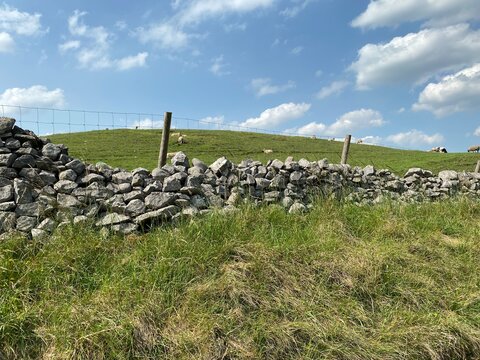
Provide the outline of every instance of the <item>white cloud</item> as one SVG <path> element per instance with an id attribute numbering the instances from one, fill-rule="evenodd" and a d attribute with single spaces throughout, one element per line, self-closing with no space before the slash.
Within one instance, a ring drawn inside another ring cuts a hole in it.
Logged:
<path id="1" fill-rule="evenodd" d="M 63 90 L 58 88 L 53 90 L 48 90 L 47 87 L 40 85 L 35 85 L 28 88 L 10 88 L 4 91 L 0 96 L 0 103 L 6 105 L 13 105 L 31 107 L 63 108 L 65 104 L 65 99 Z"/>
<path id="2" fill-rule="evenodd" d="M 196 24 L 211 18 L 222 17 L 234 13 L 239 14 L 270 7 L 274 4 L 275 0 L 193 0 L 177 14 L 177 21 L 182 26 L 189 24 Z"/>
<path id="3" fill-rule="evenodd" d="M 115 22 L 115 26 L 118 30 L 122 31 L 127 29 L 128 26 L 127 25 L 126 21 L 122 20 L 119 20 Z"/>
<path id="4" fill-rule="evenodd" d="M 476 136 L 480 136 L 480 127 L 479 127 L 474 131 L 474 135 Z"/>
<path id="5" fill-rule="evenodd" d="M 317 77 L 321 77 L 323 75 L 323 71 L 322 70 L 318 70 L 315 72 L 315 76 Z"/>
<path id="6" fill-rule="evenodd" d="M 102 26 L 90 27 L 83 22 L 83 17 L 88 13 L 75 10 L 73 14 L 68 20 L 68 26 L 70 34 L 78 39 L 69 40 L 59 45 L 59 50 L 62 54 L 68 51 L 73 51 L 80 67 L 90 70 L 98 70 L 112 68 L 122 71 L 138 67 L 144 67 L 148 53 L 144 52 L 118 59 L 112 59 L 110 54 L 112 41 L 114 36 L 107 29 Z M 83 43 L 77 38 L 84 39 Z"/>
<path id="7" fill-rule="evenodd" d="M 209 19 L 214 19 L 223 18 L 232 14 L 241 14 L 268 8 L 274 4 L 276 0 L 194 0 L 190 1 L 174 0 L 171 4 L 174 11 L 176 11 L 170 19 L 158 22 L 145 27 L 138 28 L 136 33 L 142 43 L 151 42 L 162 48 L 168 48 L 174 50 L 181 50 L 187 47 L 191 39 L 197 39 L 202 37 L 198 35 L 190 33 L 189 29 Z M 238 24 L 235 29 L 240 30 L 245 28 L 246 24 Z M 233 31 L 234 27 L 227 27 L 225 28 Z"/>
<path id="8" fill-rule="evenodd" d="M 291 54 L 295 55 L 299 55 L 303 50 L 304 49 L 303 46 L 298 46 L 290 50 Z"/>
<path id="9" fill-rule="evenodd" d="M 141 129 L 163 128 L 163 121 L 155 120 L 154 120 L 150 118 L 145 118 L 143 119 L 134 121 L 131 126 L 132 128 Z"/>
<path id="10" fill-rule="evenodd" d="M 404 22 L 427 21 L 425 25 L 440 26 L 455 24 L 475 19 L 480 19 L 480 2 L 476 0 L 380 0 L 372 0 L 365 11 L 350 23 L 353 27 L 368 28 L 374 28 L 386 26 L 396 26 Z"/>
<path id="11" fill-rule="evenodd" d="M 410 82 L 420 83 L 441 72 L 455 70 L 472 64 L 480 60 L 480 30 L 472 31 L 467 23 L 443 28 L 427 29 L 401 37 L 397 37 L 385 44 L 367 44 L 358 51 L 358 60 L 351 65 L 350 69 L 356 72 L 356 83 L 358 88 L 364 89 L 380 85 Z"/>
<path id="12" fill-rule="evenodd" d="M 294 18 L 310 4 L 316 1 L 317 0 L 292 0 L 293 4 L 293 6 L 285 8 L 285 9 L 279 13 L 287 18 Z"/>
<path id="13" fill-rule="evenodd" d="M 393 135 L 387 136 L 386 140 L 394 144 L 414 147 L 418 147 L 418 145 L 436 145 L 441 144 L 444 140 L 443 135 L 437 133 L 430 135 L 424 133 L 424 132 L 414 129 L 407 132 L 399 133 Z"/>
<path id="14" fill-rule="evenodd" d="M 381 137 L 377 136 L 366 136 L 359 139 L 355 139 L 355 143 L 357 140 L 361 140 L 363 144 L 368 145 L 377 145 L 381 144 L 383 140 Z"/>
<path id="15" fill-rule="evenodd" d="M 318 99 L 323 99 L 328 97 L 332 95 L 337 95 L 341 94 L 346 87 L 350 84 L 348 81 L 334 81 L 329 85 L 322 88 L 316 95 Z"/>
<path id="16" fill-rule="evenodd" d="M 380 113 L 380 112 L 370 109 L 361 109 L 349 112 L 343 115 L 332 124 L 328 125 L 322 123 L 312 122 L 293 130 L 297 133 L 303 135 L 313 135 L 336 136 L 343 136 L 354 133 L 356 131 L 363 129 L 375 127 L 379 127 L 385 124 L 385 121 Z"/>
<path id="17" fill-rule="evenodd" d="M 374 127 L 379 127 L 385 124 L 385 122 L 380 112 L 370 109 L 360 109 L 353 111 L 349 112 L 343 115 L 334 122 L 333 124 L 329 125 L 325 133 L 328 135 L 342 136 L 355 131 L 362 129 Z"/>
<path id="18" fill-rule="evenodd" d="M 12 37 L 8 33 L 4 32 L 0 32 L 0 53 L 6 53 L 13 52 L 13 51 L 15 47 L 15 43 Z"/>
<path id="19" fill-rule="evenodd" d="M 413 105 L 413 110 L 417 111 L 422 110 L 430 111 L 439 117 L 445 116 L 451 114 L 480 108 L 480 63 L 460 71 L 455 74 L 444 77 L 440 82 L 428 84 L 419 96 L 418 102 Z"/>
<path id="20" fill-rule="evenodd" d="M 137 32 L 139 39 L 142 43 L 153 43 L 161 48 L 174 49 L 178 50 L 186 47 L 191 39 L 197 35 L 188 34 L 176 25 L 167 23 L 159 23 L 146 28 L 138 28 Z"/>
<path id="21" fill-rule="evenodd" d="M 271 79 L 267 78 L 256 78 L 251 81 L 251 86 L 255 93 L 257 97 L 262 97 L 262 96 L 274 94 L 286 91 L 295 87 L 295 83 L 293 81 L 289 81 L 285 84 L 281 85 L 272 85 Z"/>
<path id="22" fill-rule="evenodd" d="M 228 66 L 227 65 L 224 61 L 224 57 L 225 56 L 221 55 L 211 60 L 212 64 L 209 70 L 216 76 L 221 76 L 228 75 L 231 73 L 230 72 L 224 69 Z"/>
<path id="23" fill-rule="evenodd" d="M 39 35 L 45 32 L 42 28 L 40 23 L 41 15 L 37 13 L 33 14 L 26 12 L 22 12 L 15 8 L 9 6 L 4 3 L 3 6 L 0 6 L 0 31 L 5 31 L 11 33 L 15 33 L 18 35 L 30 36 Z"/>
<path id="24" fill-rule="evenodd" d="M 121 71 L 126 70 L 137 67 L 144 67 L 146 64 L 146 60 L 148 56 L 148 52 L 143 52 L 133 56 L 128 56 L 118 60 L 116 62 L 117 69 Z"/>
<path id="25" fill-rule="evenodd" d="M 81 46 L 81 42 L 77 40 L 71 40 L 63 43 L 58 46 L 60 52 L 63 53 L 64 53 L 70 50 L 74 50 L 79 48 Z"/>
<path id="26" fill-rule="evenodd" d="M 310 109 L 311 105 L 306 103 L 285 103 L 276 107 L 267 109 L 261 113 L 259 117 L 254 118 L 250 118 L 240 124 L 240 126 L 249 127 L 266 128 L 270 129 L 286 123 L 292 120 L 300 118 L 304 116 L 306 112 Z"/>

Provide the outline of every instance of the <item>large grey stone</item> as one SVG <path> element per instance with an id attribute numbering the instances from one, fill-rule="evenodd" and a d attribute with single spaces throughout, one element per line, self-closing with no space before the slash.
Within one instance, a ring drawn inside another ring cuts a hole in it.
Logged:
<path id="1" fill-rule="evenodd" d="M 83 204 L 81 202 L 77 200 L 74 196 L 66 194 L 59 193 L 57 196 L 57 201 L 59 208 L 72 208 L 79 207 Z"/>
<path id="2" fill-rule="evenodd" d="M 82 175 L 82 174 L 85 170 L 85 164 L 79 160 L 77 159 L 75 159 L 69 162 L 65 165 L 67 169 L 70 169 L 75 171 L 77 175 Z"/>
<path id="3" fill-rule="evenodd" d="M 62 151 L 62 149 L 60 146 L 52 144 L 53 143 L 49 143 L 45 145 L 44 145 L 42 149 L 42 154 L 50 159 L 54 161 L 58 160 L 59 157 Z"/>
<path id="4" fill-rule="evenodd" d="M 25 180 L 20 179 L 16 178 L 18 179 L 14 179 L 14 196 L 16 204 L 20 204 L 31 203 L 33 200 L 32 186 Z"/>
<path id="5" fill-rule="evenodd" d="M 182 188 L 184 180 L 188 176 L 184 173 L 177 173 L 175 174 L 170 176 L 164 179 L 163 187 L 163 191 L 168 192 L 174 192 L 178 191 Z"/>
<path id="6" fill-rule="evenodd" d="M 14 198 L 14 190 L 12 185 L 8 185 L 0 187 L 0 203 L 2 203 L 10 201 Z"/>
<path id="7" fill-rule="evenodd" d="M 214 163 L 210 165 L 210 168 L 213 172 L 214 173 L 218 175 L 227 175 L 229 170 L 231 167 L 231 162 L 227 159 L 224 157 L 220 157 L 222 158 L 217 159 Z"/>
<path id="8" fill-rule="evenodd" d="M 145 204 L 147 208 L 152 209 L 158 209 L 173 204 L 175 200 L 178 197 L 174 194 L 170 193 L 159 192 L 155 192 L 148 195 L 145 199 Z"/>
<path id="9" fill-rule="evenodd" d="M 54 184 L 54 189 L 59 193 L 68 194 L 72 193 L 72 191 L 78 187 L 78 184 L 72 181 L 68 180 L 61 180 Z"/>
<path id="10" fill-rule="evenodd" d="M 133 199 L 135 200 L 130 201 L 126 207 L 125 212 L 126 210 L 126 213 L 134 217 L 135 217 L 145 212 L 146 208 L 145 204 L 142 200 L 138 199 Z"/>
<path id="11" fill-rule="evenodd" d="M 121 184 L 126 183 L 131 184 L 133 176 L 130 172 L 120 172 L 112 175 L 112 182 L 116 184 Z"/>
<path id="12" fill-rule="evenodd" d="M 0 154 L 0 166 L 12 167 L 11 166 L 17 157 L 17 155 L 13 153 L 8 153 L 4 154 Z"/>
<path id="13" fill-rule="evenodd" d="M 148 225 L 157 223 L 162 222 L 169 219 L 181 210 L 178 207 L 173 205 L 171 205 L 164 208 L 146 213 L 139 216 L 135 218 L 135 223 L 136 223 L 142 226 L 144 225 Z"/>
<path id="14" fill-rule="evenodd" d="M 187 155 L 181 151 L 175 154 L 171 160 L 172 165 L 175 166 L 184 166 L 185 168 L 189 168 L 189 161 Z"/>
<path id="15" fill-rule="evenodd" d="M 97 221 L 95 225 L 98 226 L 108 226 L 122 223 L 127 222 L 131 220 L 129 216 L 119 214 L 115 213 L 111 213 L 106 215 L 101 219 Z"/>
<path id="16" fill-rule="evenodd" d="M 31 155 L 23 155 L 15 159 L 15 160 L 12 165 L 13 168 L 20 169 L 28 167 L 34 167 L 36 164 L 34 157 Z"/>
<path id="17" fill-rule="evenodd" d="M 22 216 L 39 217 L 43 215 L 44 209 L 43 205 L 41 203 L 37 202 L 32 202 L 34 203 L 25 204 L 21 204 L 17 205 L 15 212 L 16 212 L 17 216 Z"/>
<path id="18" fill-rule="evenodd" d="M 25 216 L 21 216 L 17 218 L 16 223 L 16 229 L 23 232 L 30 232 L 37 224 L 37 218 L 33 217 Z"/>
<path id="19" fill-rule="evenodd" d="M 59 174 L 59 180 L 64 180 L 75 181 L 77 178 L 77 173 L 72 169 L 67 169 Z"/>
<path id="20" fill-rule="evenodd" d="M 6 117 L 0 117 L 0 135 L 7 134 L 5 133 L 10 133 L 13 128 L 15 124 L 15 119 Z"/>

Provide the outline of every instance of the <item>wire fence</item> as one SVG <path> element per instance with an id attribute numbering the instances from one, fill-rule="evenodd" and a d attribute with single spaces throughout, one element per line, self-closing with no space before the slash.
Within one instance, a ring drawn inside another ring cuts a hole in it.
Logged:
<path id="1" fill-rule="evenodd" d="M 33 131 L 40 136 L 46 136 L 56 134 L 84 132 L 98 130 L 131 129 L 163 129 L 164 114 L 143 112 L 117 112 L 51 108 L 10 105 L 2 104 L 0 108 L 1 116 L 16 118 L 19 127 Z M 321 134 L 309 133 L 309 134 L 290 131 L 285 131 L 245 126 L 240 124 L 224 121 L 220 118 L 211 118 L 198 119 L 172 114 L 172 130 L 217 130 L 234 131 L 287 136 L 295 136 L 338 141 L 343 141 L 343 137 L 334 137 Z M 360 160 L 360 156 L 354 155 L 350 152 L 349 157 L 353 163 L 365 166 L 369 164 L 373 165 L 373 158 L 366 162 Z M 393 146 L 384 144 L 363 142 L 364 145 Z M 342 153 L 334 151 L 331 155 L 340 158 Z M 396 147 L 396 149 L 409 150 L 404 148 Z M 354 137 L 353 142 L 357 141 Z M 396 170 L 390 167 L 391 170 Z"/>

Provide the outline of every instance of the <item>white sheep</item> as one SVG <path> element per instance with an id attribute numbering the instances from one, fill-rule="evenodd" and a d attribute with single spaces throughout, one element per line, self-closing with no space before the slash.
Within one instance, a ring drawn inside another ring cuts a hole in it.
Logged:
<path id="1" fill-rule="evenodd" d="M 271 149 L 263 149 L 263 151 L 265 154 L 269 154 L 273 153 L 273 150 Z"/>
<path id="2" fill-rule="evenodd" d="M 186 140 L 185 135 L 181 135 L 180 137 L 179 135 L 177 142 L 179 145 L 184 144 L 186 144 L 187 141 Z"/>
<path id="3" fill-rule="evenodd" d="M 179 132 L 174 132 L 176 133 L 171 133 L 170 136 L 173 137 L 179 137 L 183 135 Z"/>
<path id="4" fill-rule="evenodd" d="M 358 139 L 356 142 L 356 144 L 363 144 L 363 140 L 362 139 Z"/>
<path id="5" fill-rule="evenodd" d="M 169 152 L 171 153 L 167 153 L 167 158 L 172 158 L 178 153 L 176 152 Z"/>
<path id="6" fill-rule="evenodd" d="M 480 145 L 473 145 L 475 146 L 470 146 L 467 151 L 468 152 L 475 152 L 479 153 L 480 151 Z"/>

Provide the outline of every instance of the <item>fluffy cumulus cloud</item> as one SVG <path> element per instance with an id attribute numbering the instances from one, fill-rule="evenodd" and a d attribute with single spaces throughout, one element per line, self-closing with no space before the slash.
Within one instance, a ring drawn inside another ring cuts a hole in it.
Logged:
<path id="1" fill-rule="evenodd" d="M 347 81 L 334 81 L 329 85 L 322 88 L 316 95 L 318 99 L 324 99 L 332 95 L 340 95 L 349 84 L 349 82 Z"/>
<path id="2" fill-rule="evenodd" d="M 240 124 L 240 126 L 249 127 L 271 129 L 287 123 L 292 120 L 298 119 L 302 117 L 307 113 L 311 106 L 310 104 L 306 103 L 285 103 L 276 107 L 267 109 L 261 113 L 259 117 L 254 118 L 250 118 Z"/>
<path id="3" fill-rule="evenodd" d="M 472 30 L 468 24 L 461 24 L 442 28 L 426 29 L 416 33 L 411 33 L 401 37 L 396 37 L 386 44 L 367 44 L 358 51 L 358 59 L 350 67 L 356 74 L 356 83 L 358 88 L 364 89 L 382 85 L 398 83 L 421 83 L 439 72 L 456 70 L 480 61 L 480 30 Z"/>
<path id="4" fill-rule="evenodd" d="M 0 53 L 4 53 L 13 52 L 15 48 L 15 43 L 14 36 L 35 36 L 43 34 L 48 30 L 43 29 L 41 25 L 41 14 L 36 13 L 32 14 L 20 11 L 18 9 L 11 7 L 4 3 L 3 5 L 0 5 Z"/>
<path id="5" fill-rule="evenodd" d="M 75 38 L 66 41 L 58 46 L 61 53 L 73 52 L 80 67 L 90 70 L 98 70 L 111 68 L 122 71 L 137 67 L 141 67 L 145 66 L 148 53 L 143 52 L 117 59 L 113 59 L 110 54 L 114 35 L 102 26 L 91 27 L 85 24 L 82 20 L 88 13 L 75 10 L 72 16 L 69 17 L 68 22 L 69 33 Z"/>
<path id="6" fill-rule="evenodd" d="M 150 24 L 149 26 L 137 28 L 136 33 L 141 42 L 146 43 L 152 43 L 162 48 L 166 48 L 174 50 L 181 50 L 187 47 L 192 39 L 197 39 L 202 37 L 192 32 L 192 28 L 205 21 L 212 18 L 222 18 L 232 14 L 241 14 L 256 11 L 270 7 L 275 3 L 275 0 L 204 0 L 182 1 L 177 0 L 171 3 L 175 13 L 170 19 Z"/>
<path id="7" fill-rule="evenodd" d="M 13 39 L 10 34 L 9 34 L 5 32 L 0 32 L 0 53 L 8 53 L 13 51 L 15 46 L 14 40 Z"/>
<path id="8" fill-rule="evenodd" d="M 147 129 L 162 128 L 163 126 L 163 121 L 158 120 L 154 120 L 151 118 L 145 118 L 138 120 L 134 121 L 131 127 L 137 129 Z"/>
<path id="9" fill-rule="evenodd" d="M 388 26 L 396 26 L 404 22 L 425 21 L 425 25 L 434 26 L 441 26 L 455 24 L 475 19 L 480 19 L 480 2 L 476 0 L 380 0 L 372 0 L 365 11 L 350 23 L 353 27 L 368 28 L 374 28 Z"/>
<path id="10" fill-rule="evenodd" d="M 331 136 L 343 136 L 354 133 L 359 130 L 383 126 L 385 122 L 380 112 L 370 109 L 360 109 L 346 113 L 339 118 L 333 123 L 329 125 L 323 123 L 313 122 L 307 124 L 299 128 L 294 129 L 297 134 L 304 135 Z"/>
<path id="11" fill-rule="evenodd" d="M 10 33 L 14 33 L 18 35 L 31 36 L 42 34 L 45 30 L 43 30 L 40 22 L 41 14 L 35 13 L 36 14 L 31 14 L 27 12 L 22 12 L 15 8 L 9 6 L 4 3 L 0 8 L 0 30 Z"/>
<path id="12" fill-rule="evenodd" d="M 420 95 L 417 103 L 413 105 L 413 110 L 417 111 L 422 110 L 430 111 L 439 117 L 445 116 L 453 113 L 471 110 L 480 109 L 480 63 L 460 71 L 452 75 L 447 76 L 437 83 L 431 83 L 427 85 Z"/>
<path id="13" fill-rule="evenodd" d="M 442 145 L 445 139 L 441 134 L 437 133 L 430 135 L 418 130 L 414 129 L 407 132 L 403 132 L 391 135 L 386 138 L 388 142 L 403 146 L 414 147 L 418 147 L 418 145 Z"/>
<path id="14" fill-rule="evenodd" d="M 480 127 L 479 127 L 474 131 L 474 135 L 476 136 L 479 136 L 480 138 Z"/>
<path id="15" fill-rule="evenodd" d="M 281 85 L 276 85 L 272 84 L 272 80 L 268 78 L 256 78 L 251 81 L 251 86 L 257 97 L 262 97 L 262 96 L 275 94 L 286 91 L 295 87 L 295 83 L 293 81 L 289 81 L 285 84 Z"/>
<path id="16" fill-rule="evenodd" d="M 63 90 L 58 88 L 53 90 L 48 90 L 47 87 L 40 85 L 35 85 L 28 88 L 10 88 L 4 91 L 0 96 L 0 104 L 24 106 L 29 107 L 61 108 L 65 106 L 65 99 Z"/>

